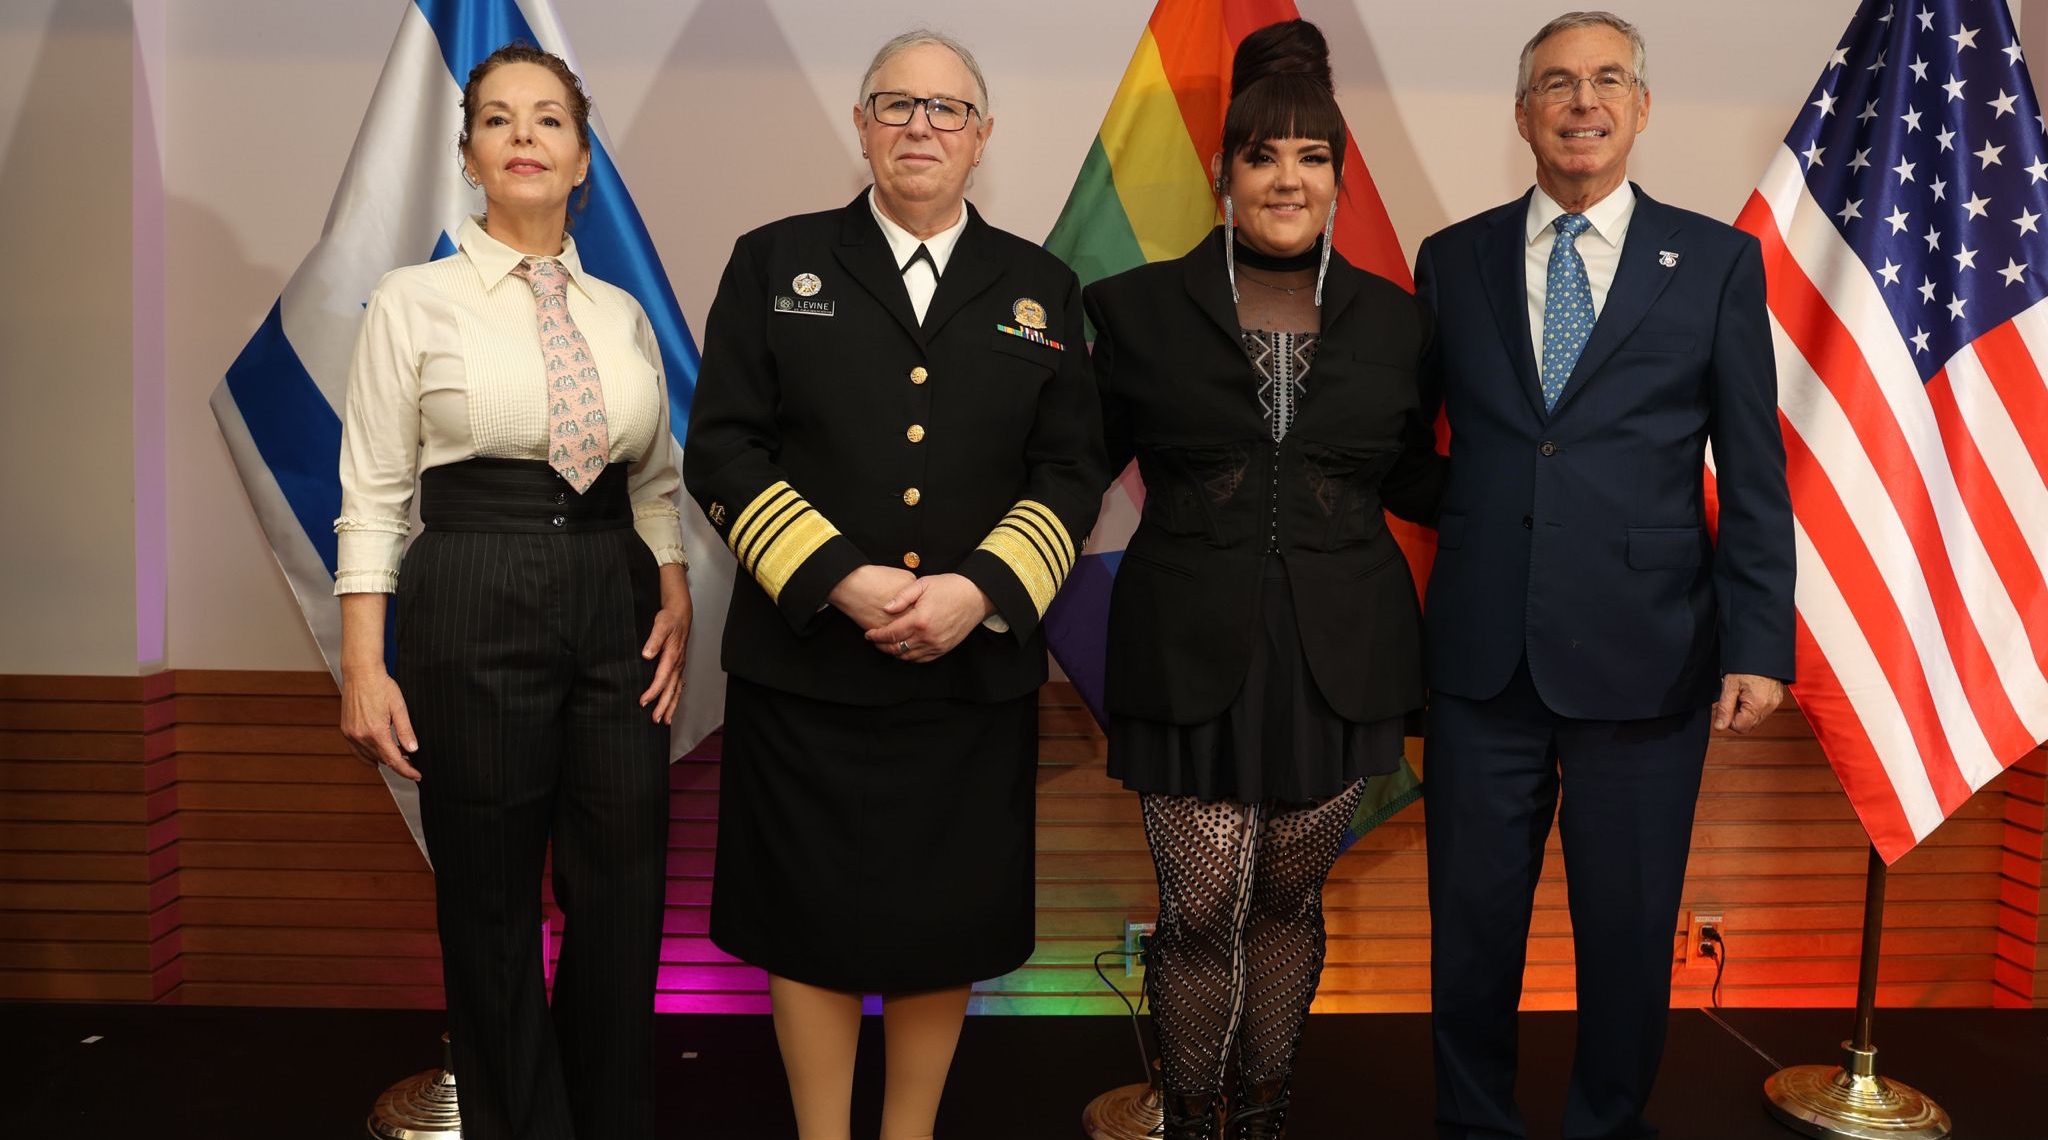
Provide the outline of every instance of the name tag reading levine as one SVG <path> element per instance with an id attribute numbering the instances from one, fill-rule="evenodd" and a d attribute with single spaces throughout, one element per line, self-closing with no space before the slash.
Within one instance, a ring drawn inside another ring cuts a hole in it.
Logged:
<path id="1" fill-rule="evenodd" d="M 836 303 L 831 300 L 821 300 L 808 297 L 796 297 L 784 295 L 779 295 L 774 298 L 774 311 L 781 313 L 830 317 L 835 315 Z"/>

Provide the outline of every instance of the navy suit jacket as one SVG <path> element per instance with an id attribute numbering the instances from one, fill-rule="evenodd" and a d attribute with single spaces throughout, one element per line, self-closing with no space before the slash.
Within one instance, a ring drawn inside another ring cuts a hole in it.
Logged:
<path id="1" fill-rule="evenodd" d="M 1553 411 L 1545 412 L 1531 340 L 1524 271 L 1527 196 L 1451 226 L 1426 240 L 1417 254 L 1416 287 L 1438 322 L 1425 369 L 1443 395 L 1451 434 L 1450 471 L 1425 609 L 1425 653 L 1430 687 L 1479 701 L 1500 694 L 1525 654 L 1539 694 L 1554 712 L 1579 719 L 1628 720 L 1670 714 L 1713 701 L 1723 672 L 1752 673 L 1790 681 L 1794 670 L 1793 538 L 1760 247 L 1754 238 L 1713 219 L 1658 203 L 1639 190 L 1616 274 L 1596 325 Z M 1718 536 L 1706 528 L 1705 452 L 1712 443 L 1719 504 Z"/>

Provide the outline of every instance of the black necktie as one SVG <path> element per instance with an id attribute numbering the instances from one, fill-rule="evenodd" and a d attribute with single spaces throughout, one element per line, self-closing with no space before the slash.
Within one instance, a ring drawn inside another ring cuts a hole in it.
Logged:
<path id="1" fill-rule="evenodd" d="M 916 250 L 900 269 L 907 274 L 910 268 L 922 259 L 930 267 L 935 280 L 940 274 L 935 261 L 926 245 L 921 243 Z"/>
<path id="2" fill-rule="evenodd" d="M 913 311 L 919 323 L 923 322 L 938 283 L 939 275 L 936 263 L 927 247 L 921 243 L 915 252 L 905 263 L 902 269 L 906 291 L 911 302 Z M 911 272 L 921 260 L 928 267 L 929 275 Z"/>

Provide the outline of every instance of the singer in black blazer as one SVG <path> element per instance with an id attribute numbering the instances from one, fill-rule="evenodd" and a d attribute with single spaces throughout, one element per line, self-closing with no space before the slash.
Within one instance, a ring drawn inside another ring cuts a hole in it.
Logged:
<path id="1" fill-rule="evenodd" d="M 1336 713 L 1360 723 L 1399 715 L 1422 705 L 1420 616 L 1414 580 L 1382 512 L 1432 525 L 1445 475 L 1430 432 L 1430 404 L 1418 386 L 1417 366 L 1432 327 L 1427 313 L 1401 288 L 1331 255 L 1321 312 L 1323 327 L 1306 397 L 1284 441 L 1272 442 L 1244 354 L 1218 229 L 1182 259 L 1151 264 L 1087 287 L 1084 307 L 1097 334 L 1093 351 L 1111 471 L 1136 459 L 1147 490 L 1142 518 L 1118 569 L 1111 610 L 1105 700 L 1110 713 L 1185 725 L 1218 716 L 1242 685 L 1255 631 L 1260 577 L 1270 548 L 1283 556 L 1296 604 L 1301 641 L 1316 683 Z M 1209 485 L 1241 469 L 1246 482 L 1220 504 Z"/>

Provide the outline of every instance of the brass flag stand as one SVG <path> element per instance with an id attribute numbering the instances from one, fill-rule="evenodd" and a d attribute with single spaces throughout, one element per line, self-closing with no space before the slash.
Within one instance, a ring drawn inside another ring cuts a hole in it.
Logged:
<path id="1" fill-rule="evenodd" d="M 441 1038 L 443 1046 L 443 1067 L 438 1070 L 427 1070 L 394 1084 L 376 1102 L 365 1125 L 370 1140 L 461 1140 L 461 1123 L 448 1034 L 444 1033 Z"/>
<path id="2" fill-rule="evenodd" d="M 1092 1100 L 1083 1110 L 1081 1121 L 1084 1133 L 1093 1140 L 1155 1140 L 1162 1135 L 1164 1119 L 1161 1095 L 1156 1081 L 1148 1084 L 1131 1084 L 1111 1089 Z"/>
<path id="3" fill-rule="evenodd" d="M 1911 1087 L 1877 1075 L 1872 1036 L 1887 873 L 1886 865 L 1873 845 L 1870 851 L 1854 1039 L 1843 1043 L 1845 1058 L 1841 1066 L 1806 1065 L 1784 1068 L 1766 1080 L 1764 1090 L 1768 1109 L 1780 1122 L 1805 1135 L 1826 1140 L 1943 1140 L 1952 1134 L 1949 1115 L 1931 1099 Z"/>

